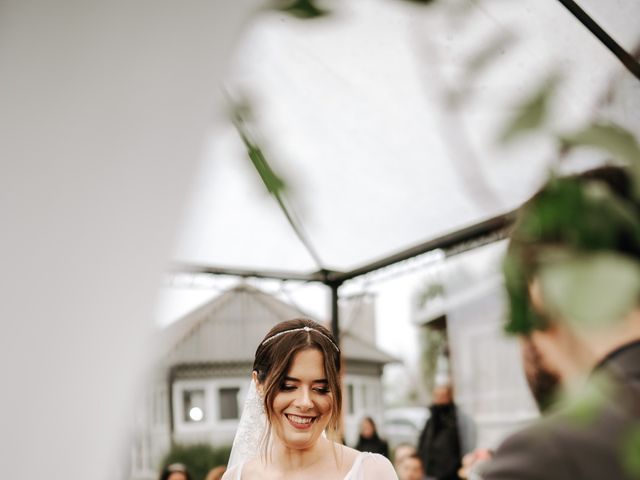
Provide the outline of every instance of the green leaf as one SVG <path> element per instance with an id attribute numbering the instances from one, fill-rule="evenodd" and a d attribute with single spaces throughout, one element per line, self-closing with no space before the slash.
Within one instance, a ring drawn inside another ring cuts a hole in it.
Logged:
<path id="1" fill-rule="evenodd" d="M 248 155 L 270 194 L 277 196 L 284 190 L 285 186 L 284 182 L 271 168 L 267 162 L 260 148 L 255 145 L 247 145 Z"/>
<path id="2" fill-rule="evenodd" d="M 566 135 L 560 137 L 560 141 L 563 147 L 568 148 L 577 148 L 582 147 L 598 149 L 608 153 L 615 159 L 629 165 L 634 178 L 634 193 L 636 198 L 640 199 L 640 146 L 636 138 L 631 132 L 620 126 L 612 123 L 600 123 L 596 122 L 579 131 Z"/>
<path id="3" fill-rule="evenodd" d="M 550 100 L 556 89 L 560 79 L 561 78 L 555 73 L 548 77 L 538 89 L 528 98 L 517 107 L 517 111 L 513 118 L 508 122 L 503 131 L 499 137 L 499 141 L 504 144 L 509 143 L 523 134 L 539 129 L 545 124 L 548 113 Z"/>
<path id="4" fill-rule="evenodd" d="M 632 133 L 620 126 L 610 123 L 594 123 L 581 130 L 571 134 L 561 137 L 561 141 L 565 147 L 590 147 L 599 149 L 609 153 L 616 159 L 630 163 L 640 162 L 640 146 Z"/>
<path id="5" fill-rule="evenodd" d="M 598 420 L 603 410 L 614 394 L 614 384 L 607 374 L 594 374 L 588 383 L 586 383 L 580 391 L 576 392 L 566 391 L 561 393 L 559 401 L 567 405 L 566 409 L 568 418 L 577 427 L 589 427 Z"/>
<path id="6" fill-rule="evenodd" d="M 509 304 L 509 315 L 505 327 L 505 331 L 509 334 L 529 334 L 533 329 L 544 329 L 547 325 L 546 319 L 536 313 L 532 307 L 529 296 L 529 280 L 531 273 L 530 267 L 526 266 L 523 261 L 524 254 L 516 242 L 512 242 L 505 257 L 503 264 L 503 271 Z"/>
<path id="7" fill-rule="evenodd" d="M 247 150 L 248 156 L 266 188 L 268 192 L 277 198 L 285 191 L 286 185 L 282 178 L 278 176 L 270 166 L 262 150 L 252 137 L 247 126 L 247 116 L 251 116 L 251 110 L 250 105 L 246 100 L 242 101 L 233 101 L 228 97 L 231 104 L 231 119 L 239 135 Z"/>
<path id="8" fill-rule="evenodd" d="M 293 0 L 295 1 L 281 2 L 283 1 L 277 2 L 273 8 L 277 10 L 282 11 L 300 19 L 311 19 L 324 16 L 330 13 L 328 10 L 318 7 L 315 1 L 311 0 Z"/>
<path id="9" fill-rule="evenodd" d="M 548 251 L 541 260 L 539 275 L 545 307 L 561 318 L 581 328 L 592 328 L 606 325 L 621 319 L 635 306 L 640 290 L 640 266 L 636 260 L 630 257 L 612 252 L 600 252 L 577 254 L 571 254 L 564 250 Z"/>
<path id="10" fill-rule="evenodd" d="M 404 0 L 412 3 L 424 5 L 428 5 L 432 4 L 436 2 L 436 0 Z"/>

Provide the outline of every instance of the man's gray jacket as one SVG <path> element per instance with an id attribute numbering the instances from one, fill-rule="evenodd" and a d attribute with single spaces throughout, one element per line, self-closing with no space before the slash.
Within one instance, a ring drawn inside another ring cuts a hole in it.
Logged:
<path id="1" fill-rule="evenodd" d="M 640 341 L 636 341 L 612 352 L 595 368 L 588 382 L 585 395 L 564 406 L 522 431 L 511 436 L 501 445 L 493 459 L 481 471 L 481 479 L 486 480 L 621 480 L 640 479 Z"/>

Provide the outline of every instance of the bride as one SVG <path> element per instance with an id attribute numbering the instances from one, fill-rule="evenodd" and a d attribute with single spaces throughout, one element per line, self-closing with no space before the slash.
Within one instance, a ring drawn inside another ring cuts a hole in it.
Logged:
<path id="1" fill-rule="evenodd" d="M 280 479 L 349 480 L 398 480 L 391 463 L 381 455 L 356 451 L 337 442 L 342 404 L 342 396 L 339 376 L 341 361 L 340 351 L 330 332 L 320 324 L 306 319 L 297 319 L 280 323 L 271 329 L 256 350 L 251 387 L 233 446 L 228 469 L 222 480 Z"/>

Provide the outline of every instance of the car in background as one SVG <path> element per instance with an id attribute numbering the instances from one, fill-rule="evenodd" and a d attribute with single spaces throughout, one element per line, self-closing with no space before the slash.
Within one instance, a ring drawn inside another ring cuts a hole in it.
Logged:
<path id="1" fill-rule="evenodd" d="M 387 409 L 384 414 L 383 424 L 381 430 L 381 436 L 389 443 L 389 447 L 392 452 L 399 443 L 407 443 L 416 446 L 420 435 L 430 414 L 428 407 L 409 406 L 407 407 L 399 407 Z"/>

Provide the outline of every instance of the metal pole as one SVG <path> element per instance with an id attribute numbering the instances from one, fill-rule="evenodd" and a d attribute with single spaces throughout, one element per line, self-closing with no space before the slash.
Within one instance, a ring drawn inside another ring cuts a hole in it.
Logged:
<path id="1" fill-rule="evenodd" d="M 640 63 L 618 43 L 573 0 L 559 0 L 560 3 L 568 10 L 595 36 L 613 53 L 634 76 L 640 80 Z"/>
<path id="2" fill-rule="evenodd" d="M 332 282 L 327 284 L 331 291 L 331 329 L 332 333 L 338 344 L 340 344 L 339 321 L 339 310 L 338 306 L 339 294 L 338 290 L 342 283 L 343 282 Z"/>

